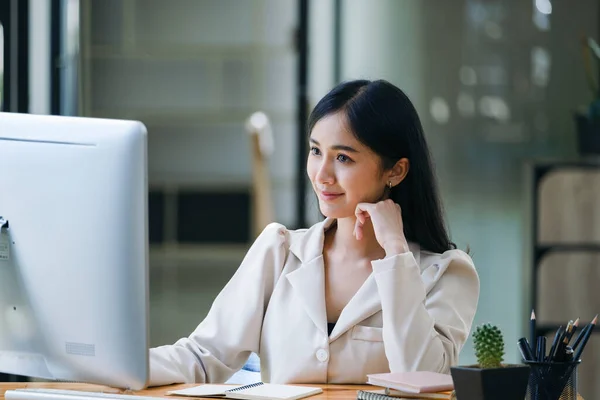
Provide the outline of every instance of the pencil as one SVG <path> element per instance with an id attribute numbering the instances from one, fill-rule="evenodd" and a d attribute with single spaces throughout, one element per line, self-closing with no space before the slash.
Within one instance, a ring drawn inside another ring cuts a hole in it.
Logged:
<path id="1" fill-rule="evenodd" d="M 531 345 L 533 352 L 534 360 L 536 357 L 536 342 L 537 344 L 536 335 L 536 318 L 534 310 L 532 309 L 530 320 L 530 340 L 529 342 Z"/>
<path id="2" fill-rule="evenodd" d="M 568 345 L 578 328 L 579 322 L 580 322 L 580 318 L 577 318 L 573 324 L 573 326 L 572 330 L 568 336 L 567 342 L 564 344 Z"/>
<path id="3" fill-rule="evenodd" d="M 574 349 L 575 353 L 573 357 L 574 362 L 579 360 L 584 349 L 587 343 L 596 324 L 598 315 L 596 315 L 590 324 L 589 327 L 586 332 L 585 335 L 581 341 L 580 345 L 576 350 Z"/>
<path id="4" fill-rule="evenodd" d="M 591 325 L 591 323 L 589 324 L 587 324 L 581 331 L 575 341 L 572 347 L 575 350 L 578 346 L 583 338 L 586 334 L 587 330 L 589 330 Z"/>

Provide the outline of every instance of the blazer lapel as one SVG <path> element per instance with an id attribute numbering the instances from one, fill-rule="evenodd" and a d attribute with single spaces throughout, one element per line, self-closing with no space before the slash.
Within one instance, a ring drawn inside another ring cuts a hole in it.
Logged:
<path id="1" fill-rule="evenodd" d="M 343 309 L 330 337 L 330 342 L 336 339 L 357 324 L 378 312 L 381 311 L 381 301 L 375 279 L 373 274 L 371 274 Z M 409 249 L 419 264 L 420 259 L 420 247 L 415 243 L 409 243 Z"/>
<path id="2" fill-rule="evenodd" d="M 308 315 L 318 329 L 327 334 L 327 323 L 325 299 L 324 268 L 323 256 L 321 255 L 304 264 L 298 269 L 286 275 L 296 294 L 302 301 L 303 306 Z"/>
<path id="3" fill-rule="evenodd" d="M 371 274 L 343 309 L 330 337 L 330 342 L 336 339 L 358 323 L 381 310 L 381 303 L 376 283 L 373 274 Z"/>
<path id="4" fill-rule="evenodd" d="M 320 223 L 314 225 L 309 229 L 292 232 L 290 250 L 299 260 L 302 266 L 286 275 L 297 296 L 301 299 L 305 311 L 318 329 L 327 335 L 327 322 L 325 298 L 325 275 L 323 254 L 324 232 L 336 221 L 328 218 Z M 343 309 L 330 337 L 330 342 L 336 339 L 358 323 L 381 310 L 381 302 L 374 276 L 371 274 Z M 420 247 L 414 243 L 409 243 L 409 247 L 419 265 L 420 263 Z"/>
<path id="5" fill-rule="evenodd" d="M 290 251 L 297 257 L 301 264 L 300 268 L 286 275 L 297 296 L 301 299 L 305 311 L 318 329 L 327 335 L 327 323 L 325 299 L 325 277 L 323 253 L 324 238 L 325 232 L 336 220 L 331 219 L 326 219 L 320 223 L 314 225 L 307 230 L 300 230 L 292 232 L 290 247 Z"/>

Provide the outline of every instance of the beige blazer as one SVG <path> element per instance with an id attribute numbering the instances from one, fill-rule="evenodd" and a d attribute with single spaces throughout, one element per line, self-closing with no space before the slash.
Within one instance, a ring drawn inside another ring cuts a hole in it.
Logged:
<path id="1" fill-rule="evenodd" d="M 409 244 L 411 252 L 372 261 L 373 271 L 343 310 L 332 332 L 328 335 L 325 303 L 323 250 L 324 232 L 334 221 L 328 219 L 307 229 L 293 231 L 274 223 L 267 226 L 251 247 L 238 270 L 216 298 L 207 316 L 189 337 L 180 339 L 173 344 L 150 349 L 150 386 L 184 382 L 224 382 L 243 366 L 252 351 L 260 355 L 262 381 L 274 383 L 365 383 L 367 374 L 395 371 L 426 370 L 448 373 L 450 366 L 457 364 L 459 353 L 469 334 L 478 303 L 479 279 L 470 257 L 459 249 L 437 254 L 420 250 L 418 245 Z"/>

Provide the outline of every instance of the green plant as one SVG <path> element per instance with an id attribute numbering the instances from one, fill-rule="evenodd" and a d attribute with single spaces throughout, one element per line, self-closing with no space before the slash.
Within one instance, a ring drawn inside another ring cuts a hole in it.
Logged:
<path id="1" fill-rule="evenodd" d="M 486 323 L 476 328 L 476 329 L 473 335 L 474 341 L 475 352 L 480 368 L 498 368 L 502 366 L 502 364 L 504 353 L 504 342 L 502 333 L 498 327 L 492 324 Z"/>

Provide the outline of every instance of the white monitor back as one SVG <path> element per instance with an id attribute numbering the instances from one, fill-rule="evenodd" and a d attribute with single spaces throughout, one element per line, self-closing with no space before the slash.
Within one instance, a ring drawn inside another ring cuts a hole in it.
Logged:
<path id="1" fill-rule="evenodd" d="M 140 122 L 0 113 L 0 215 L 8 221 L 8 229 L 2 229 L 0 235 L 0 372 L 57 380 L 88 382 L 133 389 L 143 389 L 148 377 L 148 256 L 146 128 Z"/>

